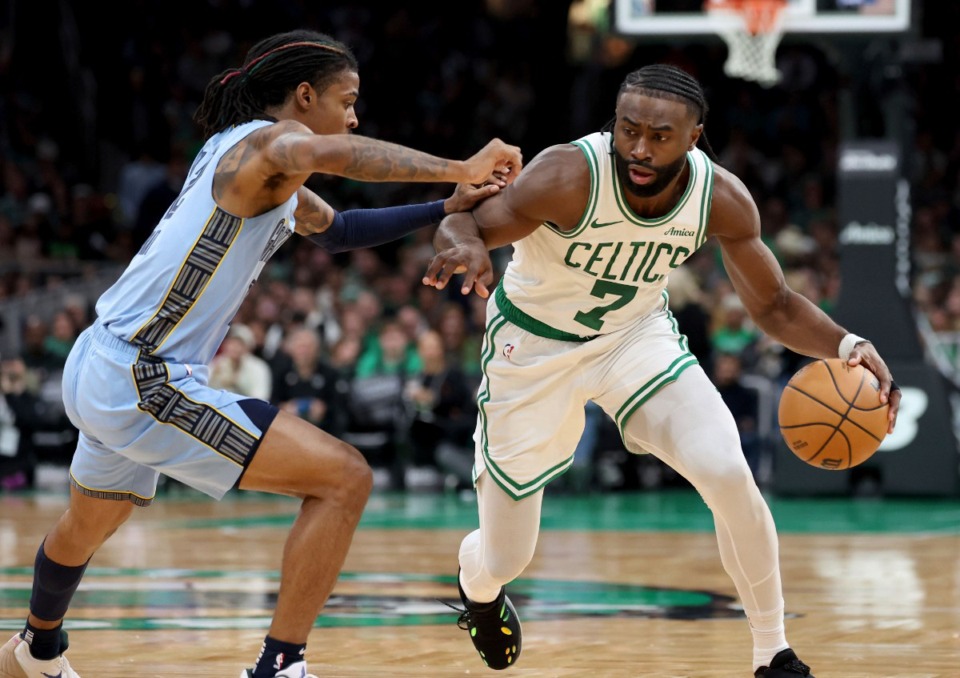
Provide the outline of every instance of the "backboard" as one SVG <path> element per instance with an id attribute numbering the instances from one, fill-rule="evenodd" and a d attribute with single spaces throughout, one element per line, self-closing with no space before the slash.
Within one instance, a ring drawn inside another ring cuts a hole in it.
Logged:
<path id="1" fill-rule="evenodd" d="M 906 31 L 910 25 L 910 0 L 788 0 L 788 5 L 784 13 L 783 30 L 787 33 L 837 34 L 842 33 L 892 33 Z M 703 10 L 703 0 L 614 0 L 614 11 L 617 31 L 625 35 L 638 35 L 655 36 L 716 34 L 735 25 L 738 20 L 736 16 L 725 12 L 719 13 Z"/>

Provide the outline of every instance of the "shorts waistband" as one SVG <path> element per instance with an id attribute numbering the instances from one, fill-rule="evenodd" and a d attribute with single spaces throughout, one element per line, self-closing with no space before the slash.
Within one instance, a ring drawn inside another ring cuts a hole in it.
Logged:
<path id="1" fill-rule="evenodd" d="M 141 349 L 137 346 L 113 334 L 98 322 L 91 327 L 91 337 L 97 344 L 115 351 L 135 359 L 139 354 Z"/>

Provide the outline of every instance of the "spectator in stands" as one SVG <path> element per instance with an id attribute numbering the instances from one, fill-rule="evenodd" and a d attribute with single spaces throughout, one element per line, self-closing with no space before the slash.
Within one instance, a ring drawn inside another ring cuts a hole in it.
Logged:
<path id="1" fill-rule="evenodd" d="M 343 405 L 348 386 L 339 373 L 322 358 L 320 338 L 315 331 L 304 327 L 292 331 L 283 344 L 282 352 L 275 357 L 272 393 L 272 402 L 285 411 L 296 414 L 331 434 L 340 437 L 345 427 L 345 413 Z"/>
<path id="2" fill-rule="evenodd" d="M 34 432 L 44 427 L 44 407 L 35 394 L 28 389 L 29 375 L 26 366 L 20 358 L 0 361 L 0 492 L 33 487 L 35 479 L 36 455 L 33 439 Z"/>
<path id="3" fill-rule="evenodd" d="M 332 346 L 330 353 L 330 365 L 336 369 L 346 379 L 351 380 L 355 375 L 357 361 L 361 355 L 363 346 L 362 341 L 357 335 L 345 334 Z"/>
<path id="4" fill-rule="evenodd" d="M 26 317 L 23 330 L 21 356 L 29 369 L 45 377 L 47 373 L 62 366 L 62 360 L 48 351 L 46 343 L 48 332 L 48 324 L 39 315 L 31 314 Z"/>
<path id="5" fill-rule="evenodd" d="M 412 377 L 421 371 L 422 365 L 416 346 L 410 342 L 402 325 L 395 319 L 388 319 L 380 324 L 375 342 L 368 346 L 357 360 L 356 377 L 362 378 L 387 374 L 400 374 L 404 379 Z"/>
<path id="6" fill-rule="evenodd" d="M 480 374 L 481 337 L 469 325 L 467 315 L 462 301 L 448 301 L 442 308 L 438 325 L 438 330 L 443 338 L 445 350 L 450 361 L 461 364 L 464 370 L 469 376 L 478 378 Z"/>
<path id="7" fill-rule="evenodd" d="M 58 368 L 62 368 L 71 349 L 76 339 L 78 332 L 72 315 L 65 310 L 61 310 L 54 315 L 50 327 L 50 332 L 45 338 L 43 344 L 45 352 L 52 364 Z"/>
<path id="8" fill-rule="evenodd" d="M 410 433 L 412 463 L 416 466 L 442 467 L 456 476 L 460 485 L 470 481 L 469 473 L 464 477 L 462 469 L 471 467 L 473 458 L 472 436 L 476 421 L 475 387 L 459 365 L 448 361 L 441 335 L 432 329 L 419 334 L 417 350 L 423 368 L 407 382 L 405 396 L 411 404 L 414 412 Z"/>
<path id="9" fill-rule="evenodd" d="M 417 345 L 418 341 L 422 334 L 430 329 L 429 326 L 420 310 L 414 305 L 408 303 L 399 307 L 395 315 L 397 322 L 403 329 L 407 338 L 408 343 L 412 345 Z"/>
<path id="10" fill-rule="evenodd" d="M 224 340 L 219 353 L 212 362 L 209 383 L 211 387 L 232 391 L 253 398 L 270 401 L 272 386 L 272 376 L 269 364 L 252 353 L 257 344 L 253 330 L 246 325 L 234 323 Z"/>
<path id="11" fill-rule="evenodd" d="M 689 349 L 708 374 L 712 369 L 713 349 L 710 336 L 711 317 L 705 306 L 703 293 L 698 282 L 688 267 L 679 267 L 670 274 L 668 285 L 669 303 L 681 333 L 687 337 Z"/>
<path id="12" fill-rule="evenodd" d="M 723 297 L 714 322 L 714 327 L 711 332 L 711 341 L 714 351 L 718 353 L 731 353 L 741 355 L 747 352 L 752 352 L 759 335 L 749 318 L 742 302 L 736 294 L 728 294 Z M 752 355 L 746 362 L 753 363 Z"/>
<path id="13" fill-rule="evenodd" d="M 121 221 L 124 228 L 131 229 L 135 227 L 143 199 L 151 189 L 165 181 L 167 177 L 167 166 L 157 158 L 157 154 L 149 148 L 146 144 L 142 144 L 133 154 L 132 158 L 124 164 L 120 171 L 118 193 Z"/>

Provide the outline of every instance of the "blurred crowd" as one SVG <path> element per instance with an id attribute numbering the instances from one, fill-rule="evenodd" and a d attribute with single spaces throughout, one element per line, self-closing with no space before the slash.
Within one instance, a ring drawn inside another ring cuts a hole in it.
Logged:
<path id="1" fill-rule="evenodd" d="M 59 404 L 59 372 L 76 336 L 93 319 L 95 295 L 80 293 L 78 283 L 127 263 L 174 197 L 202 140 L 191 116 L 210 77 L 240 62 L 250 44 L 270 33 L 306 25 L 331 34 L 354 49 L 361 65 L 360 132 L 451 157 L 467 157 L 494 135 L 521 146 L 528 162 L 542 148 L 593 132 L 611 118 L 617 89 L 625 74 L 646 63 L 667 60 L 691 71 L 704 83 L 710 107 L 706 128 L 722 164 L 743 179 L 759 205 L 764 235 L 794 287 L 829 312 L 840 290 L 835 202 L 837 146 L 842 136 L 892 136 L 903 143 L 913 201 L 912 286 L 915 308 L 950 348 L 960 345 L 960 137 L 945 102 L 960 94 L 960 78 L 950 66 L 960 60 L 960 8 L 945 2 L 923 14 L 918 37 L 940 37 L 940 58 L 910 59 L 881 39 L 846 61 L 816 42 L 784 41 L 777 56 L 784 83 L 769 90 L 723 75 L 724 44 L 647 43 L 613 33 L 604 4 L 585 0 L 445 3 L 425 2 L 371 9 L 356 3 L 310 3 L 293 0 L 206 0 L 187 4 L 137 0 L 116 9 L 121 30 L 103 34 L 90 12 L 72 14 L 70 2 L 51 9 L 20 2 L 0 27 L 0 323 L 15 323 L 17 341 L 3 346 L 0 404 L 0 491 L 31 487 L 38 460 L 68 464 L 75 438 Z M 433 251 L 430 228 L 395 244 L 334 255 L 296 238 L 274 255 L 239 312 L 211 370 L 211 384 L 273 402 L 350 441 L 367 454 L 389 487 L 468 487 L 485 301 L 423 286 L 420 280 Z M 726 277 L 716 249 L 709 244 L 670 279 L 671 307 L 694 352 L 736 415 L 748 458 L 759 475 L 769 442 L 758 401 L 775 392 L 803 359 L 763 337 L 751 323 Z M 620 487 L 671 482 L 670 474 L 625 458 L 605 417 L 588 409 L 588 428 L 565 488 Z M 453 187 L 366 184 L 317 176 L 309 184 L 338 209 L 419 202 L 447 196 Z M 507 249 L 494 253 L 500 271 L 509 255 Z M 4 312 L 27 299 L 28 312 Z M 36 26 L 57 27 L 39 39 Z"/>

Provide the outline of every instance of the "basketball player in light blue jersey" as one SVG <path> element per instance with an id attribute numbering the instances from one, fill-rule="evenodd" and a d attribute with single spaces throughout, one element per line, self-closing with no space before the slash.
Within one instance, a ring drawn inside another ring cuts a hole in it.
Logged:
<path id="1" fill-rule="evenodd" d="M 309 632 L 334 585 L 371 487 L 371 471 L 358 451 L 304 421 L 265 402 L 207 387 L 208 366 L 245 294 L 268 259 L 295 231 L 334 251 L 380 244 L 439 221 L 449 211 L 466 209 L 496 192 L 522 168 L 520 150 L 495 140 L 467 161 L 445 160 L 400 146 L 346 134 L 359 124 L 354 109 L 359 87 L 358 64 L 348 48 L 324 35 L 304 30 L 269 37 L 250 49 L 243 66 L 218 75 L 209 84 L 196 118 L 210 137 L 195 160 L 181 192 L 119 280 L 97 301 L 97 321 L 79 337 L 65 367 L 63 390 L 66 409 L 81 436 L 70 470 L 71 504 L 38 549 L 27 628 L 0 648 L 0 678 L 77 678 L 65 657 L 66 639 L 61 623 L 91 555 L 130 515 L 134 507 L 152 502 L 159 472 L 219 499 L 232 487 L 297 496 L 304 501 L 284 549 L 279 593 L 275 613 L 254 670 L 242 669 L 242 678 L 303 678 L 308 675 L 304 652 Z M 460 182 L 452 198 L 429 204 L 338 213 L 302 184 L 317 171 L 364 181 Z"/>
<path id="2" fill-rule="evenodd" d="M 699 82 L 680 69 L 655 64 L 631 73 L 621 85 L 612 128 L 541 152 L 510 187 L 468 213 L 445 218 L 434 239 L 438 251 L 423 281 L 442 289 L 456 272 L 465 272 L 461 290 L 487 296 L 493 273 L 487 250 L 514 243 L 514 255 L 488 305 L 474 462 L 481 527 L 463 540 L 459 554 L 461 595 L 466 609 L 460 619 L 487 665 L 498 670 L 514 665 L 521 649 L 521 624 L 503 588 L 529 564 L 536 546 L 544 485 L 568 469 L 584 425 L 584 402 L 594 400 L 616 421 L 627 450 L 652 453 L 690 480 L 713 511 L 722 564 L 735 584 L 753 635 L 753 675 L 768 678 L 795 678 L 812 675 L 786 642 L 776 527 L 743 455 L 733 417 L 688 347 L 668 309 L 667 277 L 710 237 L 717 238 L 732 283 L 756 324 L 774 339 L 800 353 L 824 359 L 838 354 L 852 365 L 862 363 L 880 378 L 879 401 L 890 403 L 889 431 L 893 430 L 901 395 L 873 345 L 841 328 L 808 300 L 788 288 L 778 263 L 761 240 L 759 213 L 746 187 L 717 164 L 702 129 L 708 108 Z"/>

